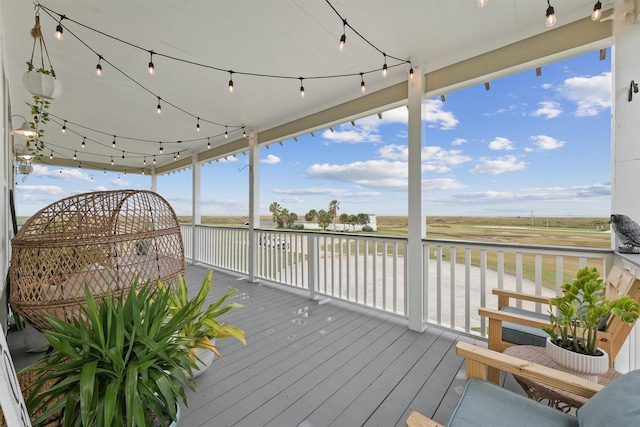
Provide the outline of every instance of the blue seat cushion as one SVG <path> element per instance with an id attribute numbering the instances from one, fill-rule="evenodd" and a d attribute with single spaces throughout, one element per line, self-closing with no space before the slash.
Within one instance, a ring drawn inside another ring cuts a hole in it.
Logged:
<path id="1" fill-rule="evenodd" d="M 577 412 L 577 418 L 581 427 L 607 426 L 640 426 L 640 370 L 635 370 L 622 375 L 606 386 L 586 402 Z"/>
<path id="2" fill-rule="evenodd" d="M 531 427 L 553 426 L 564 427 L 575 427 L 579 426 L 577 418 L 552 408 L 519 394 L 506 390 L 486 381 L 472 379 L 467 382 L 464 392 L 447 425 L 453 427 L 489 426 L 494 427 L 506 426 Z M 614 425 L 612 424 L 600 424 L 604 425 Z M 633 425 L 631 424 L 619 424 L 623 425 Z"/>
<path id="3" fill-rule="evenodd" d="M 549 335 L 540 328 L 534 328 L 510 322 L 502 322 L 502 340 L 510 342 L 519 345 L 533 345 L 542 347 L 546 347 L 546 339 Z M 539 318 L 537 319 L 548 321 L 549 319 L 549 315 L 535 312 L 515 307 L 508 306 L 500 307 L 500 310 L 509 313 L 517 314 L 525 316 Z"/>

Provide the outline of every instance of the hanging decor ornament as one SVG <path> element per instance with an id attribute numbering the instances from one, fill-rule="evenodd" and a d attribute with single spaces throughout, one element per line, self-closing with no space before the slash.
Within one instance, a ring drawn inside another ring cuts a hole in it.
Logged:
<path id="1" fill-rule="evenodd" d="M 23 82 L 27 90 L 34 96 L 52 100 L 56 99 L 62 93 L 62 86 L 56 78 L 55 72 L 52 66 L 41 29 L 39 13 L 35 13 L 35 25 L 30 34 L 34 38 L 31 57 L 27 62 L 28 68 L 23 77 Z M 34 55 L 36 51 L 36 45 L 38 45 L 40 52 L 40 66 L 38 69 L 34 64 Z M 45 68 L 45 54 L 48 64 L 48 68 Z"/>

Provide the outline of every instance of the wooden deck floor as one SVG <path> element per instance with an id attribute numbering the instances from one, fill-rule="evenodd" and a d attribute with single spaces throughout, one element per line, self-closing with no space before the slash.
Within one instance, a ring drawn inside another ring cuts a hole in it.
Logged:
<path id="1" fill-rule="evenodd" d="M 403 426 L 411 410 L 416 410 L 442 423 L 446 422 L 454 408 L 464 387 L 465 380 L 463 360 L 454 354 L 457 340 L 474 341 L 449 332 L 431 328 L 422 333 L 411 332 L 404 321 L 390 316 L 335 302 L 313 301 L 304 295 L 267 285 L 251 284 L 247 280 L 220 272 L 214 272 L 211 300 L 217 299 L 231 288 L 239 287 L 234 299 L 246 308 L 230 311 L 223 319 L 246 330 L 247 347 L 232 339 L 218 340 L 217 344 L 224 357 L 197 379 L 197 392 L 189 394 L 188 407 L 182 407 L 181 426 L 276 426 L 280 427 L 369 426 Z M 208 270 L 204 267 L 188 265 L 185 278 L 195 293 Z M 31 362 L 35 356 L 21 352 L 20 345 L 10 333 L 9 339 L 15 364 L 19 367 Z"/>

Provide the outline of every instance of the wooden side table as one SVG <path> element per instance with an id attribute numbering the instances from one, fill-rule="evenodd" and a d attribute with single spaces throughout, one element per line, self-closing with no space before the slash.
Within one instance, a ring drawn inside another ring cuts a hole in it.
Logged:
<path id="1" fill-rule="evenodd" d="M 584 397 L 535 381 L 513 375 L 517 382 L 522 386 L 528 397 L 567 413 L 574 409 L 580 408 L 588 399 Z M 554 363 L 555 362 L 547 356 L 546 349 L 542 347 L 527 345 L 520 345 L 507 348 L 504 352 L 505 354 L 545 366 L 560 370 L 565 370 Z M 606 385 L 622 374 L 611 368 L 603 375 L 599 376 L 598 384 Z"/>

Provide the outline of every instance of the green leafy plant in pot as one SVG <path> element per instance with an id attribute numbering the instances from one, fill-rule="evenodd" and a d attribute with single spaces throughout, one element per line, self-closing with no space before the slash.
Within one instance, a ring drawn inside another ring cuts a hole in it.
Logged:
<path id="1" fill-rule="evenodd" d="M 178 418 L 179 400 L 186 404 L 186 388 L 195 389 L 191 372 L 195 365 L 191 357 L 191 349 L 176 337 L 179 331 L 192 320 L 193 304 L 188 304 L 181 310 L 171 311 L 168 295 L 157 291 L 156 285 L 148 282 L 138 287 L 136 282 L 126 294 L 110 294 L 95 302 L 89 285 L 85 284 L 86 303 L 80 304 L 81 315 L 68 322 L 51 316 L 47 317 L 53 329 L 44 333 L 53 350 L 28 369 L 37 371 L 38 377 L 26 391 L 28 411 L 33 414 L 40 413 L 33 426 L 45 425 L 51 417 L 60 417 L 64 426 L 151 426 L 153 421 L 164 425 Z"/>
<path id="2" fill-rule="evenodd" d="M 639 317 L 639 303 L 627 295 L 612 300 L 604 297 L 605 283 L 595 267 L 585 267 L 577 272 L 576 277 L 571 283 L 564 284 L 561 288 L 563 292 L 561 296 L 549 299 L 550 327 L 542 328 L 549 336 L 547 343 L 547 349 L 549 356 L 562 366 L 592 380 L 596 380 L 598 375 L 607 371 L 609 366 L 608 355 L 602 350 L 597 347 L 598 329 L 609 320 L 610 316 L 619 316 L 622 321 L 628 323 L 632 323 Z M 582 367 L 573 367 L 567 359 L 577 357 L 581 365 L 596 363 L 593 357 L 588 356 L 601 356 L 600 367 L 583 367 L 588 371 L 597 370 L 597 373 L 581 372 Z M 566 350 L 574 356 L 557 349 Z"/>
<path id="3" fill-rule="evenodd" d="M 194 370 L 194 376 L 198 376 L 213 362 L 214 356 L 222 357 L 215 345 L 215 339 L 234 338 L 246 345 L 245 331 L 237 327 L 224 322 L 219 322 L 217 318 L 235 308 L 244 308 L 244 305 L 234 302 L 225 304 L 226 300 L 231 297 L 237 292 L 237 288 L 232 289 L 219 299 L 211 304 L 203 311 L 204 305 L 211 289 L 211 283 L 213 271 L 211 269 L 206 276 L 196 296 L 190 299 L 188 293 L 188 288 L 184 277 L 179 276 L 177 284 L 174 288 L 160 285 L 160 292 L 168 295 L 171 315 L 177 314 L 186 308 L 190 309 L 189 313 L 192 320 L 184 325 L 178 333 L 179 340 L 185 345 L 192 349 L 193 359 L 197 361 L 198 369 Z"/>

